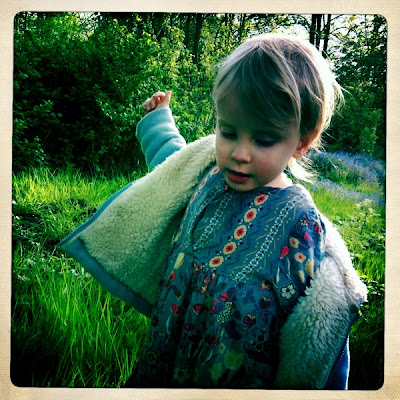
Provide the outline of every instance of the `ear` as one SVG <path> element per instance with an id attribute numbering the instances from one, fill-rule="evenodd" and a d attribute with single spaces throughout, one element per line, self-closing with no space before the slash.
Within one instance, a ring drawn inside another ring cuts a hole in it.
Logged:
<path id="1" fill-rule="evenodd" d="M 299 144 L 293 155 L 293 157 L 297 159 L 302 157 L 307 151 L 310 146 L 316 138 L 320 132 L 317 130 L 313 131 L 311 131 L 307 132 L 306 136 L 300 140 Z"/>

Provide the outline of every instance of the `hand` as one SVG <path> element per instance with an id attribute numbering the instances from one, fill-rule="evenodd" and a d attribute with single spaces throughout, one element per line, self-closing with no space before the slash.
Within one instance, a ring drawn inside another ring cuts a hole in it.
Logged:
<path id="1" fill-rule="evenodd" d="M 142 107 L 146 110 L 146 114 L 154 110 L 155 109 L 164 108 L 168 108 L 171 99 L 172 91 L 167 91 L 166 93 L 158 91 L 146 100 Z"/>

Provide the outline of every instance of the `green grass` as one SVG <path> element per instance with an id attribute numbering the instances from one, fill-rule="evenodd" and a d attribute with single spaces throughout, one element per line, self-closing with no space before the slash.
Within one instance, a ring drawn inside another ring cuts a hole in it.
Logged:
<path id="1" fill-rule="evenodd" d="M 108 293 L 72 259 L 56 248 L 56 244 L 75 228 L 88 219 L 109 196 L 141 175 L 137 173 L 127 177 L 117 174 L 107 177 L 89 177 L 73 170 L 54 172 L 44 169 L 38 169 L 13 176 L 13 266 L 12 319 L 12 380 L 17 386 L 72 387 L 121 387 L 130 376 L 148 328 L 149 321 L 136 311 Z M 383 329 L 385 238 L 385 220 L 384 207 L 367 201 L 357 205 L 355 200 L 348 198 L 338 200 L 334 192 L 326 189 L 313 190 L 312 194 L 319 209 L 337 225 L 349 248 L 355 267 L 369 288 L 369 302 L 360 310 L 360 317 L 350 333 L 351 367 L 349 389 L 378 389 L 383 383 Z M 365 183 L 353 185 L 351 189 L 367 192 Z M 369 185 L 367 189 L 375 192 L 379 188 Z"/>
<path id="2" fill-rule="evenodd" d="M 118 176 L 110 180 L 84 178 L 78 173 L 68 172 L 53 174 L 46 170 L 38 170 L 31 173 L 26 173 L 14 178 L 13 233 L 12 363 L 12 381 L 19 386 L 111 387 L 120 387 L 130 375 L 148 327 L 148 320 L 137 312 L 105 291 L 73 260 L 66 256 L 54 246 L 68 233 L 84 221 L 114 192 L 127 184 L 129 180 Z"/>

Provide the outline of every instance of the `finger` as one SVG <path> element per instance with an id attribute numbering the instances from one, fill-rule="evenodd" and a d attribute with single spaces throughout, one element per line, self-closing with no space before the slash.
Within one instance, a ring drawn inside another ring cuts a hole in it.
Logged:
<path id="1" fill-rule="evenodd" d="M 167 91 L 165 94 L 165 95 L 160 102 L 161 103 L 158 103 L 157 107 L 168 107 L 171 99 L 172 91 Z"/>

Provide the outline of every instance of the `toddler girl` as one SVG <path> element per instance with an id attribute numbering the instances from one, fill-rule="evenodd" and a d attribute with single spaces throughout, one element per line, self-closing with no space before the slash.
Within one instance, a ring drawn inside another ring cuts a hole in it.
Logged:
<path id="1" fill-rule="evenodd" d="M 255 37 L 243 43 L 220 66 L 213 93 L 217 117 L 214 154 L 213 136 L 188 146 L 176 128 L 169 105 L 171 93 L 157 92 L 143 104 L 148 114 L 137 125 L 137 135 L 152 172 L 144 180 L 163 174 L 173 191 L 179 192 L 186 175 L 180 164 L 189 165 L 195 185 L 186 187 L 182 210 L 171 211 L 168 226 L 161 234 L 169 244 L 170 234 L 164 233 L 177 225 L 173 240 L 164 257 L 162 247 L 157 253 L 163 266 L 153 282 L 161 282 L 149 309 L 138 298 L 134 280 L 125 279 L 124 272 L 116 272 L 111 261 L 95 254 L 94 246 L 101 247 L 100 231 L 90 239 L 83 234 L 93 223 L 86 224 L 62 242 L 61 246 L 86 266 L 103 285 L 151 317 L 151 326 L 140 358 L 128 385 L 136 387 L 271 388 L 346 388 L 348 369 L 347 335 L 361 303 L 365 298 L 365 288 L 357 277 L 343 243 L 330 223 L 320 214 L 307 190 L 301 184 L 292 184 L 284 172 L 288 166 L 296 177 L 307 178 L 307 173 L 297 162 L 311 146 L 317 146 L 322 132 L 328 125 L 341 90 L 322 56 L 309 44 L 293 38 L 271 35 Z M 170 208 L 162 199 L 160 184 L 158 206 L 163 209 L 161 221 Z M 146 245 L 134 245 L 138 259 L 149 252 Z M 119 192 L 103 208 L 108 209 L 122 196 Z M 103 209 L 94 218 L 102 226 Z M 109 227 L 116 228 L 116 222 L 104 217 Z M 203 147 L 212 148 L 212 156 L 203 152 Z M 141 233 L 145 237 L 150 228 L 145 226 Z M 205 160 L 200 168 L 197 159 Z M 132 185 L 140 190 L 141 182 Z"/>

